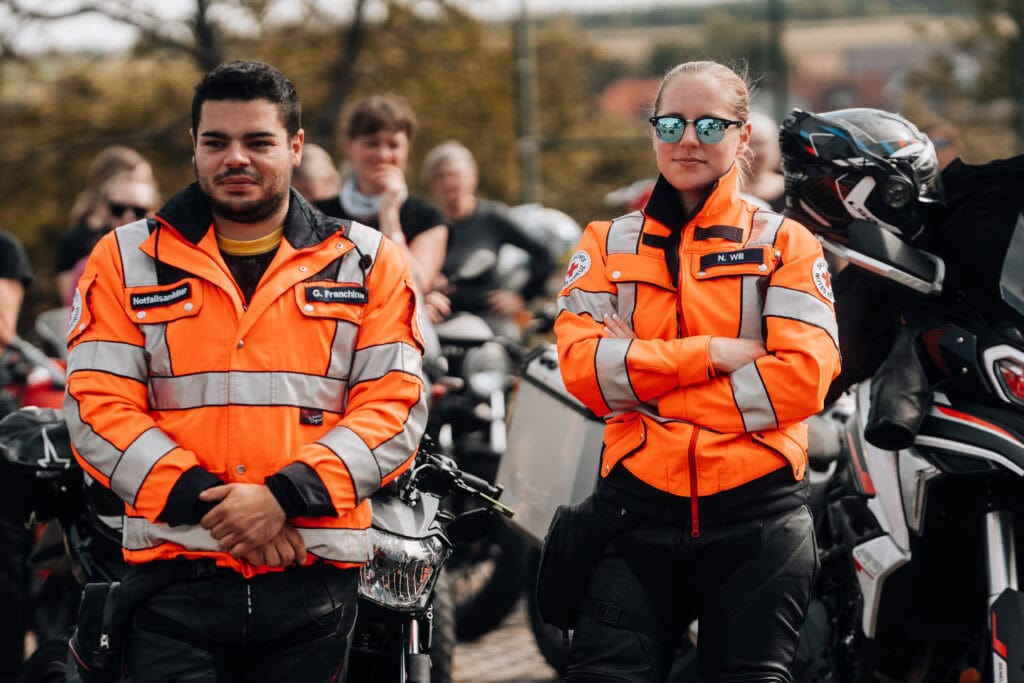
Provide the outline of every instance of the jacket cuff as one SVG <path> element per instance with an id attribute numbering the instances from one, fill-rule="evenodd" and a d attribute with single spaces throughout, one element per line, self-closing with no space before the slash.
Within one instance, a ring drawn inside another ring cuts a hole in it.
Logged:
<path id="1" fill-rule="evenodd" d="M 286 514 L 286 518 L 303 517 L 337 517 L 338 513 L 322 480 L 313 468 L 302 462 L 294 462 L 276 473 L 265 478 L 264 482 Z"/>
<path id="2" fill-rule="evenodd" d="M 195 465 L 181 475 L 169 493 L 165 507 L 156 520 L 173 526 L 198 524 L 204 515 L 216 505 L 216 503 L 200 501 L 198 497 L 202 491 L 212 487 L 225 484 L 223 480 L 199 466 Z"/>

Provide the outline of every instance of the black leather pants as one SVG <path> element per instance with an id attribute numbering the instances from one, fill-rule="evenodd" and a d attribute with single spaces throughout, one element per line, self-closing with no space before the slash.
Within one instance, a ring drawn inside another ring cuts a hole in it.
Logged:
<path id="1" fill-rule="evenodd" d="M 682 641 L 693 618 L 699 618 L 698 668 L 701 683 L 750 682 L 790 683 L 792 664 L 818 564 L 811 514 L 803 506 L 771 517 L 717 527 L 704 527 L 699 537 L 692 539 L 685 528 L 644 520 L 612 539 L 596 563 L 574 632 L 566 678 L 567 682 L 598 681 L 660 683 L 666 680 L 678 644 Z"/>
<path id="2" fill-rule="evenodd" d="M 147 584 L 157 583 L 162 586 L 135 609 L 124 655 L 125 680 L 134 683 L 180 683 L 271 682 L 294 681 L 331 683 L 344 680 L 350 638 L 355 621 L 358 570 L 343 570 L 323 564 L 260 575 L 248 580 L 232 570 L 213 567 L 204 561 L 171 561 L 133 567 L 123 582 L 126 591 L 148 592 Z M 167 572 L 179 573 L 167 583 Z"/>

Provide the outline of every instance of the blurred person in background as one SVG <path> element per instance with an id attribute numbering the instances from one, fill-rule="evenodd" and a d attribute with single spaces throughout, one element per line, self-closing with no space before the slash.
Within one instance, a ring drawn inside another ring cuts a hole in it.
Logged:
<path id="1" fill-rule="evenodd" d="M 749 173 L 741 185 L 745 193 L 765 203 L 766 207 L 781 212 L 785 206 L 785 184 L 780 165 L 781 157 L 778 126 L 772 117 L 763 112 L 753 111 L 750 116 L 751 136 L 748 148 Z"/>
<path id="2" fill-rule="evenodd" d="M 0 619 L 0 683 L 13 683 L 17 678 L 24 654 L 24 644 L 27 616 L 28 576 L 26 562 L 32 539 L 32 531 L 19 523 L 0 518 L 0 603 L 3 607 L 3 615 Z M 5 351 L 9 343 L 17 334 L 17 324 L 25 293 L 33 278 L 31 265 L 21 242 L 7 231 L 0 231 L 0 350 Z M 17 407 L 9 402 L 4 395 L 0 408 L 0 417 Z M 0 381 L 5 387 L 8 381 L 6 364 L 0 364 Z"/>
<path id="3" fill-rule="evenodd" d="M 404 249 L 409 257 L 414 279 L 423 292 L 430 290 L 440 272 L 448 239 L 448 227 L 441 211 L 431 203 L 409 193 L 405 174 L 411 141 L 416 125 L 415 115 L 405 102 L 393 95 L 373 95 L 358 101 L 347 114 L 342 129 L 344 153 L 352 173 L 344 178 L 339 193 L 329 200 L 315 202 L 316 206 L 330 216 L 354 220 L 377 229 Z"/>
<path id="4" fill-rule="evenodd" d="M 293 172 L 292 185 L 308 202 L 329 201 L 337 197 L 341 187 L 341 177 L 336 165 L 328 152 L 321 146 L 311 143 L 305 143 L 303 150 L 302 160 Z"/>
<path id="5" fill-rule="evenodd" d="M 429 317 L 436 323 L 456 312 L 464 311 L 482 315 L 496 332 L 516 336 L 516 318 L 525 310 L 528 301 L 542 294 L 553 264 L 549 249 L 510 218 L 507 207 L 499 202 L 477 197 L 478 166 L 470 150 L 458 141 L 446 141 L 426 154 L 422 169 L 422 180 L 444 213 L 449 225 L 447 250 L 442 268 L 442 276 L 425 296 Z M 519 278 L 503 279 L 499 267 L 499 250 L 508 243 L 528 253 L 527 271 Z M 491 265 L 464 281 L 459 279 L 460 269 L 480 252 L 487 252 Z"/>
<path id="6" fill-rule="evenodd" d="M 57 246 L 54 266 L 59 294 L 64 305 L 69 305 L 75 284 L 84 264 L 84 260 L 101 237 L 114 228 L 153 214 L 160 204 L 160 196 L 151 165 L 141 154 L 131 148 L 117 145 L 105 148 L 92 161 L 87 172 L 86 185 L 73 204 L 69 217 L 70 230 L 63 236 Z"/>

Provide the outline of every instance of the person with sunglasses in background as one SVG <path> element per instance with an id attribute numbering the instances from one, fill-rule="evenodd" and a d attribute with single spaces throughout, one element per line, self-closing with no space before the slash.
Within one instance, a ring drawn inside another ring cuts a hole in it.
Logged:
<path id="1" fill-rule="evenodd" d="M 827 265 L 818 241 L 801 224 L 744 200 L 738 190 L 751 136 L 749 89 L 745 76 L 713 60 L 676 65 L 663 79 L 654 106 L 652 145 L 660 174 L 644 208 L 624 216 L 590 223 L 568 265 L 555 328 L 561 374 L 568 390 L 606 422 L 597 488 L 573 513 L 593 516 L 596 533 L 587 576 L 581 576 L 566 681 L 664 682 L 691 620 L 699 620 L 697 660 L 700 681 L 791 681 L 791 668 L 818 563 L 807 501 L 807 430 L 802 421 L 822 409 L 826 390 L 840 368 L 835 315 Z"/>
<path id="2" fill-rule="evenodd" d="M 103 149 L 92 161 L 87 172 L 86 186 L 76 199 L 69 216 L 70 230 L 63 235 L 56 249 L 54 270 L 62 303 L 68 306 L 78 278 L 84 265 L 85 260 L 101 237 L 115 228 L 152 215 L 160 203 L 160 195 L 151 165 L 139 152 L 126 146 L 115 145 Z"/>

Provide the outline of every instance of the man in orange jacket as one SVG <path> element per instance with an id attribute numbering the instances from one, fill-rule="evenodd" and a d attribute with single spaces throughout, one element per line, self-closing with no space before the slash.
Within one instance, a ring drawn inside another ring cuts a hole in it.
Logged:
<path id="1" fill-rule="evenodd" d="M 426 413 L 414 290 L 407 260 L 396 246 L 366 226 L 325 216 L 288 188 L 303 147 L 299 100 L 289 79 L 271 66 L 253 62 L 233 62 L 213 69 L 198 82 L 191 111 L 197 182 L 180 192 L 153 218 L 119 228 L 95 247 L 76 291 L 69 337 L 69 376 L 65 412 L 77 457 L 87 473 L 125 500 L 123 551 L 130 564 L 121 592 L 135 607 L 124 666 L 130 680 L 336 681 L 344 679 L 349 637 L 355 620 L 357 571 L 369 556 L 370 496 L 409 467 L 424 429 Z"/>

